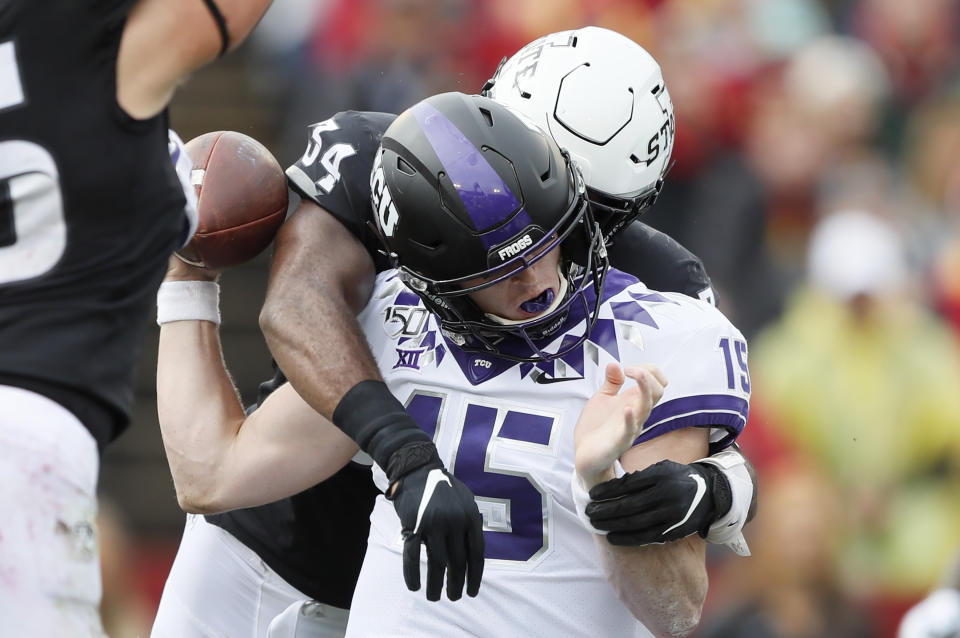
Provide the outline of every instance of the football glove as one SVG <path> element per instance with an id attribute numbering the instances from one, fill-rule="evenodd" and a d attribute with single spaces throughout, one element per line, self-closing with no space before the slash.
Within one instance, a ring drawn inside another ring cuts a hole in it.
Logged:
<path id="1" fill-rule="evenodd" d="M 684 464 L 663 460 L 651 466 L 596 485 L 588 493 L 593 502 L 587 504 L 586 513 L 591 523 L 596 529 L 608 532 L 607 539 L 613 545 L 642 545 L 668 542 L 684 538 L 695 533 L 706 538 L 714 521 L 730 509 L 731 501 L 730 485 L 723 473 L 715 466 L 699 462 Z"/>
<path id="2" fill-rule="evenodd" d="M 468 596 L 476 596 L 479 590 L 484 562 L 483 520 L 470 489 L 445 469 L 434 444 L 381 381 L 365 380 L 352 387 L 340 401 L 333 415 L 333 421 L 376 461 L 389 480 L 387 498 L 391 500 L 400 519 L 404 538 L 403 571 L 407 587 L 414 592 L 420 589 L 420 542 L 427 546 L 427 598 L 433 602 L 440 599 L 445 571 L 447 578 L 447 595 L 452 601 L 461 598 L 465 581 Z"/>
<path id="3" fill-rule="evenodd" d="M 392 485 L 387 496 L 393 503 L 402 525 L 404 578 L 408 589 L 415 591 L 420 589 L 420 560 L 421 542 L 427 546 L 427 600 L 439 601 L 446 570 L 447 595 L 450 600 L 459 600 L 466 582 L 468 596 L 477 596 L 483 572 L 485 543 L 482 528 L 483 521 L 471 490 L 444 468 L 433 443 L 421 443 L 401 448 L 392 455 L 387 473 Z"/>

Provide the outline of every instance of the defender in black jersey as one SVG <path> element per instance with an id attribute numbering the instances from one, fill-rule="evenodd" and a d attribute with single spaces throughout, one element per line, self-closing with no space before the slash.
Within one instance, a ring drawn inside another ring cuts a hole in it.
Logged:
<path id="1" fill-rule="evenodd" d="M 181 77 L 216 57 L 230 39 L 225 29 L 221 35 L 204 0 L 51 0 L 7 0 L 0 11 L 0 483 L 0 531 L 5 549 L 0 554 L 0 624 L 5 635 L 95 635 L 99 630 L 100 575 L 93 522 L 99 452 L 128 425 L 132 398 L 132 377 L 142 338 L 170 254 L 182 233 L 185 197 L 168 153 L 167 103 Z M 246 35 L 268 5 L 268 0 L 222 3 L 231 16 L 234 40 Z M 157 15 L 176 16 L 178 20 L 157 20 Z"/>
<path id="2" fill-rule="evenodd" d="M 227 513 L 207 515 L 205 521 L 191 515 L 180 551 L 169 576 L 154 628 L 158 636 L 172 635 L 190 625 L 191 616 L 226 633 L 244 630 L 283 609 L 279 592 L 258 602 L 259 608 L 239 614 L 233 601 L 279 577 L 303 596 L 320 602 L 314 621 L 325 622 L 333 617 L 345 619 L 366 547 L 370 511 L 378 491 L 370 479 L 369 460 L 351 462 L 329 478 L 293 496 L 255 507 L 238 509 L 250 496 L 234 492 L 237 498 L 211 502 L 202 481 L 215 479 L 198 475 L 188 484 L 180 484 L 174 471 L 180 502 L 192 511 L 230 509 Z M 301 159 L 287 170 L 290 186 L 302 200 L 299 208 L 287 224 L 329 220 L 325 233 L 340 231 L 339 241 L 359 243 L 376 271 L 388 268 L 371 225 L 369 174 L 381 136 L 395 117 L 391 114 L 348 111 L 311 126 L 307 133 L 308 144 Z M 636 222 L 620 232 L 611 252 L 614 265 L 649 282 L 651 288 L 707 297 L 711 285 L 700 260 L 669 237 Z M 326 255 L 337 244 L 325 236 L 289 233 L 291 227 L 283 229 L 289 241 L 303 242 L 316 255 Z M 274 378 L 261 386 L 258 404 L 264 402 L 275 390 L 289 388 L 279 367 Z M 168 357 L 161 344 L 160 365 L 184 372 L 188 364 Z M 191 424 L 186 414 L 179 426 L 191 431 L 213 427 L 209 422 Z M 176 264 L 185 277 L 208 278 L 207 273 Z M 324 626 L 321 635 L 340 635 L 336 627 Z M 266 563 L 252 571 L 243 566 L 254 561 Z M 230 588 L 221 598 L 210 596 L 209 592 Z M 330 332 L 317 338 L 328 341 L 338 338 Z M 164 403 L 164 388 L 158 385 L 158 399 Z M 309 300 L 302 291 L 298 303 L 309 304 Z M 278 248 L 277 260 L 283 260 L 283 248 Z M 361 309 L 367 298 L 358 293 Z M 233 465 L 221 457 L 217 465 Z M 226 483 L 240 477 L 223 477 Z M 223 565 L 223 569 L 214 569 L 211 563 Z M 216 447 L 217 440 L 203 447 Z"/>
<path id="3" fill-rule="evenodd" d="M 295 496 L 257 508 L 236 510 L 206 518 L 223 528 L 252 548 L 282 577 L 312 598 L 342 608 L 348 607 L 354 583 L 362 561 L 369 523 L 366 517 L 378 492 L 372 485 L 368 467 L 352 463 L 330 479 Z M 388 268 L 371 224 L 369 169 L 383 133 L 396 116 L 391 114 L 347 111 L 310 127 L 308 147 L 300 160 L 286 171 L 292 189 L 303 198 L 313 202 L 334 216 L 364 244 L 379 272 Z M 712 288 L 701 261 L 671 238 L 641 223 L 635 223 L 623 230 L 610 253 L 613 266 L 642 278 L 652 289 L 680 292 L 696 297 Z M 259 403 L 287 379 L 279 368 L 273 380 L 261 386 Z M 324 523 L 326 514 L 346 505 L 346 512 L 337 528 Z M 337 164 L 323 163 L 322 158 L 339 156 L 345 158 Z M 335 166 L 340 179 L 329 180 L 328 166 Z M 344 544 L 344 538 L 357 540 L 353 545 Z M 320 159 L 311 163 L 303 161 L 315 156 Z M 319 145 L 319 155 L 312 149 Z"/>

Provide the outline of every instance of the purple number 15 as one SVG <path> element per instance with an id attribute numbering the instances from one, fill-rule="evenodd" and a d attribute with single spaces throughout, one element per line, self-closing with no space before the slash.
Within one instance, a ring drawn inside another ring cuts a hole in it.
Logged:
<path id="1" fill-rule="evenodd" d="M 720 339 L 719 346 L 724 355 L 727 378 L 727 387 L 731 390 L 737 390 L 736 385 L 738 381 L 742 392 L 750 393 L 751 389 L 749 371 L 747 365 L 747 343 L 741 339 L 732 339 L 727 336 Z M 734 359 L 739 370 L 735 374 L 734 365 Z"/>
<path id="2" fill-rule="evenodd" d="M 547 493 L 530 474 L 491 467 L 488 451 L 495 439 L 507 439 L 548 447 L 556 420 L 548 416 L 527 413 L 468 402 L 464 414 L 464 423 L 452 466 L 453 473 L 471 489 L 484 516 L 484 532 L 486 544 L 485 558 L 513 561 L 527 561 L 539 557 L 548 547 L 547 519 L 550 503 Z M 445 396 L 416 390 L 409 399 L 406 410 L 432 438 L 444 417 Z M 506 411 L 499 432 L 493 435 L 500 411 Z"/>

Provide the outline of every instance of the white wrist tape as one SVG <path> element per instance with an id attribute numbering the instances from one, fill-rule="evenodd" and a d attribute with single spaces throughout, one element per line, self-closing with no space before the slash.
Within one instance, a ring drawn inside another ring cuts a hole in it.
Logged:
<path id="1" fill-rule="evenodd" d="M 578 474 L 574 470 L 571 480 L 571 490 L 576 513 L 581 523 L 585 526 L 587 530 L 595 534 L 605 535 L 609 532 L 594 528 L 585 512 L 585 508 L 591 499 Z M 614 464 L 614 469 L 615 477 L 619 478 L 627 474 L 618 459 Z"/>
<path id="2" fill-rule="evenodd" d="M 738 451 L 731 449 L 699 460 L 696 462 L 709 464 L 719 468 L 729 482 L 731 490 L 731 509 L 711 525 L 706 540 L 712 543 L 725 545 L 740 556 L 750 556 L 750 551 L 742 533 L 748 514 L 754 491 L 754 485 L 746 466 L 744 457 Z"/>
<path id="3" fill-rule="evenodd" d="M 215 324 L 220 325 L 219 296 L 219 286 L 216 282 L 204 281 L 169 281 L 161 284 L 157 294 L 157 325 L 178 321 L 198 320 L 209 321 Z"/>

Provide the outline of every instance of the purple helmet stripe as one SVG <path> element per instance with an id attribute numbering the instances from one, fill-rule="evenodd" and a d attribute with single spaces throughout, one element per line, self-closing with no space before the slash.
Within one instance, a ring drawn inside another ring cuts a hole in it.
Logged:
<path id="1" fill-rule="evenodd" d="M 412 111 L 450 179 L 453 183 L 476 229 L 482 233 L 481 239 L 487 249 L 511 238 L 533 222 L 523 208 L 505 225 L 495 230 L 483 233 L 485 229 L 501 224 L 508 216 L 520 207 L 520 202 L 481 153 L 453 123 L 434 107 L 426 102 L 421 102 L 413 107 Z"/>

